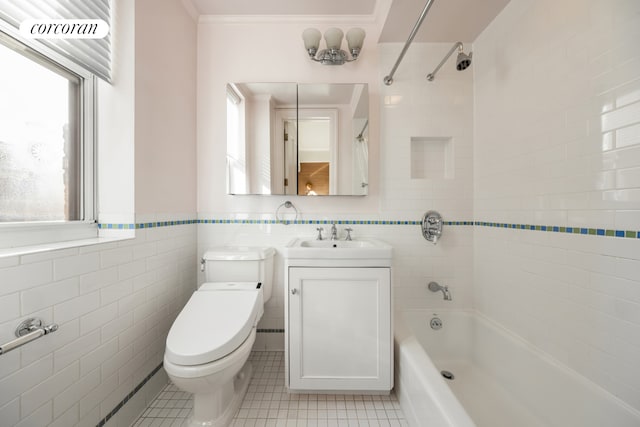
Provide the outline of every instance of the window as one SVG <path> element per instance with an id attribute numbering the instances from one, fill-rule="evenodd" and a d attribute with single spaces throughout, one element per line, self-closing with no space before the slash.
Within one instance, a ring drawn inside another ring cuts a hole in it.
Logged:
<path id="1" fill-rule="evenodd" d="M 64 60 L 54 61 L 55 54 L 45 56 L 5 34 L 0 32 L 0 128 L 0 227 L 0 231 L 5 231 L 16 225 L 33 224 L 93 224 L 93 236 L 81 236 L 76 233 L 69 233 L 67 238 L 44 239 L 44 241 L 76 239 L 80 237 L 95 237 L 93 175 L 94 163 L 93 106 L 95 78 L 88 72 Z M 36 243 L 31 241 L 25 243 L 12 238 L 0 241 L 0 247 L 19 246 Z"/>
<path id="2" fill-rule="evenodd" d="M 245 135 L 244 128 L 244 103 L 243 99 L 235 88 L 227 84 L 227 173 L 228 177 L 227 181 L 229 194 L 245 194 L 248 188 L 247 175 Z"/>

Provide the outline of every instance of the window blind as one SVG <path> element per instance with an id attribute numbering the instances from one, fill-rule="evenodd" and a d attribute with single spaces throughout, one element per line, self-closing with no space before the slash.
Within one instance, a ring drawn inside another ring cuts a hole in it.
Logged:
<path id="1" fill-rule="evenodd" d="M 111 9 L 110 0 L 8 0 L 0 0 L 0 18 L 12 27 L 19 28 L 22 21 L 29 19 L 103 19 L 111 28 Z M 106 81 L 111 83 L 111 31 L 104 38 L 98 39 L 39 39 L 35 41 L 44 44 L 71 61 L 81 66 Z"/>

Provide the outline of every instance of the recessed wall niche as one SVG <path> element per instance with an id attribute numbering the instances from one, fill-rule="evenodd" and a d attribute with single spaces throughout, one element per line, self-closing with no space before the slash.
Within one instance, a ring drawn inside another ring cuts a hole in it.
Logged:
<path id="1" fill-rule="evenodd" d="M 451 137 L 411 137 L 411 179 L 454 179 L 454 166 L 453 143 Z"/>

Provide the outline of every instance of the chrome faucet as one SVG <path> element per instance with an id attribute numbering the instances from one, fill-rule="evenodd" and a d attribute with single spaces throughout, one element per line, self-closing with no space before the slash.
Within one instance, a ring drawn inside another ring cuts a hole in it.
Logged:
<path id="1" fill-rule="evenodd" d="M 353 230 L 353 229 L 349 227 L 350 228 L 345 228 L 347 235 L 345 238 L 346 241 L 350 241 L 352 240 L 351 233 Z"/>
<path id="2" fill-rule="evenodd" d="M 444 300 L 447 301 L 451 301 L 452 299 L 451 295 L 448 289 L 448 286 L 443 286 L 439 285 L 437 282 L 431 281 L 428 285 L 429 290 L 433 292 L 443 291 Z"/>
<path id="3" fill-rule="evenodd" d="M 318 233 L 316 240 L 323 240 L 322 232 L 324 229 L 323 227 L 319 227 L 315 229 L 319 232 Z"/>
<path id="4" fill-rule="evenodd" d="M 337 232 L 337 228 L 334 222 L 333 224 L 332 222 L 330 240 L 338 240 Z"/>

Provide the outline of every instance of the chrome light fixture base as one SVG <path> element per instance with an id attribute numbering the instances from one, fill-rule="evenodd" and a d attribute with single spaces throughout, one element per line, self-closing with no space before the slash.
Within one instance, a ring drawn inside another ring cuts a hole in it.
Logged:
<path id="1" fill-rule="evenodd" d="M 326 49 L 319 49 L 321 34 L 319 31 L 313 28 L 308 28 L 303 33 L 302 37 L 304 41 L 307 52 L 311 60 L 326 65 L 342 65 L 346 63 L 355 61 L 359 56 L 365 36 L 364 30 L 357 28 L 353 28 L 348 31 L 346 37 L 349 46 L 347 51 L 341 49 L 343 35 L 342 31 L 336 28 L 332 28 L 326 31 L 324 35 L 327 47 Z"/>
<path id="2" fill-rule="evenodd" d="M 342 65 L 347 62 L 352 62 L 356 60 L 358 56 L 360 49 L 354 49 L 352 52 L 352 57 L 350 60 L 347 53 L 343 50 L 327 49 L 323 49 L 318 52 L 317 55 L 310 50 L 308 52 L 311 60 L 318 62 L 324 65 Z"/>

